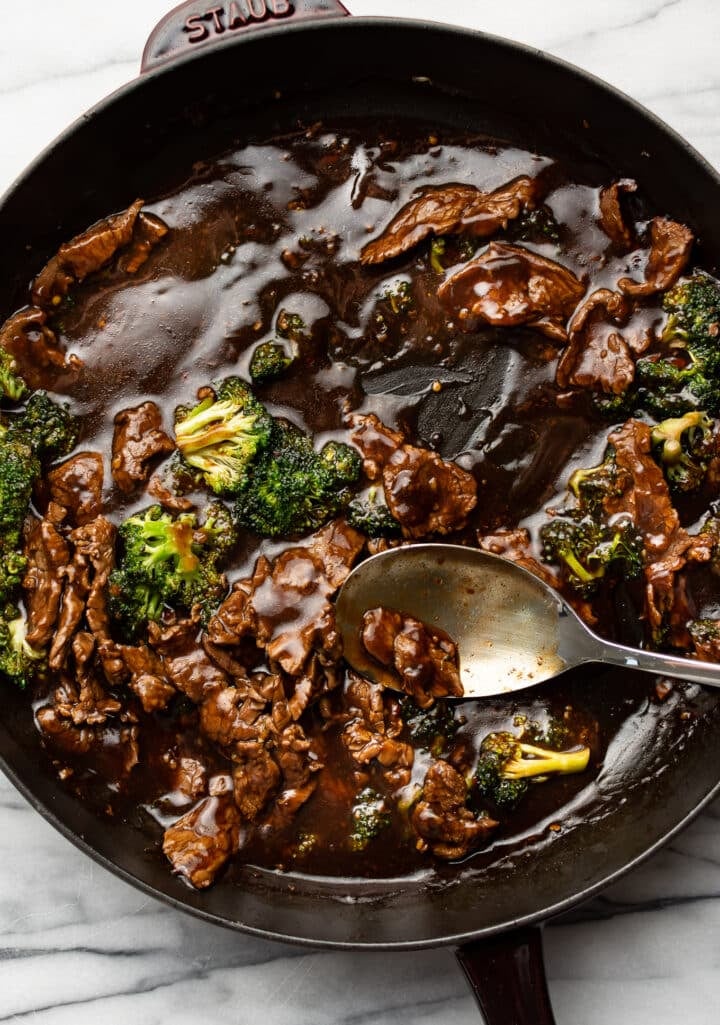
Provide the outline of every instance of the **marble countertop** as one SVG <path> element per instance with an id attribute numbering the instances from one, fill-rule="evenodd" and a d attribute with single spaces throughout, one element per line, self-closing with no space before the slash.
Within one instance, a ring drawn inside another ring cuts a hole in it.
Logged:
<path id="1" fill-rule="evenodd" d="M 259 941 L 198 922 L 149 899 L 95 865 L 46 824 L 3 778 L 0 792 L 0 1022 L 30 1020 L 36 1025 L 97 1025 L 114 1022 L 237 1025 L 263 1020 L 273 1025 L 395 1025 L 470 1025 L 480 1017 L 449 949 L 392 955 L 319 952 Z M 720 803 L 715 803 L 669 846 L 570 919 L 555 921 L 545 932 L 547 969 L 558 1025 L 606 1025 L 611 1021 L 638 1025 L 716 1025 L 720 1017 Z M 353 13 L 428 18 L 479 28 L 537 46 L 594 72 L 637 98 L 683 134 L 714 164 L 720 167 L 720 64 L 717 59 L 720 10 L 715 0 L 609 0 L 590 6 L 572 0 L 524 1 L 491 5 L 463 0 L 345 0 Z M 128 0 L 110 5 L 91 0 L 35 0 L 30 4 L 5 4 L 0 39 L 0 192 L 69 121 L 135 74 L 146 35 L 173 0 Z"/>

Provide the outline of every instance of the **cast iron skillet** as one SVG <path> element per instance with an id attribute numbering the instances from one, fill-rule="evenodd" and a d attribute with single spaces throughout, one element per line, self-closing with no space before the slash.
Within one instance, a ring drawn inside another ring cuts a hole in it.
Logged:
<path id="1" fill-rule="evenodd" d="M 154 32 L 144 54 L 144 75 L 89 112 L 32 165 L 0 204 L 0 310 L 5 316 L 23 302 L 25 284 L 62 242 L 111 210 L 125 208 L 138 194 L 150 198 L 184 179 L 195 160 L 219 152 L 250 136 L 279 134 L 297 121 L 353 115 L 422 115 L 438 125 L 489 133 L 547 154 L 570 152 L 604 160 L 612 174 L 638 178 L 653 207 L 691 224 L 700 238 L 700 261 L 711 270 L 720 263 L 719 177 L 689 146 L 646 111 L 601 82 L 572 67 L 507 41 L 438 25 L 386 19 L 348 19 L 337 0 L 244 0 L 207 9 L 186 3 L 170 14 Z M 366 881 L 306 878 L 244 868 L 235 881 L 198 894 L 170 874 L 145 821 L 102 821 L 62 789 L 51 773 L 22 694 L 6 691 L 0 734 L 0 760 L 7 775 L 34 806 L 67 837 L 109 869 L 151 895 L 215 923 L 279 940 L 344 948 L 406 949 L 453 943 L 490 1025 L 553 1025 L 536 923 L 589 897 L 657 849 L 689 821 L 719 790 L 715 758 L 720 737 L 720 698 L 700 691 L 689 701 L 695 718 L 681 725 L 674 700 L 636 716 L 631 737 L 620 738 L 597 782 L 592 815 L 571 816 L 553 844 L 533 844 L 465 873 L 449 870 L 432 884 L 405 880 Z M 598 673 L 587 686 L 622 687 L 622 679 Z"/>

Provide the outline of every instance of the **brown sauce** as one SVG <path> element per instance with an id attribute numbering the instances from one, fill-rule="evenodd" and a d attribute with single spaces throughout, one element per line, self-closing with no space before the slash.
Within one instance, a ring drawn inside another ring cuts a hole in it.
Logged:
<path id="1" fill-rule="evenodd" d="M 277 141 L 255 143 L 196 166 L 186 184 L 145 207 L 168 225 L 171 233 L 134 278 L 108 272 L 80 284 L 62 315 L 62 342 L 83 361 L 79 377 L 56 384 L 83 420 L 80 447 L 105 453 L 107 483 L 114 415 L 150 399 L 159 403 L 167 430 L 176 406 L 191 401 L 198 388 L 231 372 L 247 377 L 250 356 L 257 342 L 273 338 L 280 310 L 300 314 L 310 333 L 301 360 L 280 379 L 257 390 L 270 412 L 288 417 L 322 443 L 331 438 L 347 440 L 346 416 L 350 411 L 371 412 L 419 446 L 431 448 L 476 476 L 480 498 L 459 541 L 500 527 L 535 526 L 548 506 L 561 505 L 571 470 L 601 458 L 610 426 L 580 399 L 563 407 L 556 403 L 554 347 L 532 329 L 483 327 L 467 334 L 448 320 L 436 297 L 438 278 L 428 266 L 423 246 L 377 267 L 360 267 L 357 253 L 419 185 L 456 181 L 493 189 L 520 175 L 543 176 L 546 204 L 560 225 L 559 251 L 564 265 L 595 288 L 611 288 L 622 275 L 641 275 L 643 254 L 613 255 L 597 222 L 599 190 L 611 177 L 604 167 L 592 172 L 489 141 L 430 135 L 423 126 L 408 124 L 378 130 L 359 124 L 326 126 Z M 597 778 L 614 738 L 637 716 L 660 717 L 683 700 L 677 691 L 661 709 L 650 677 L 587 668 L 523 696 L 454 703 L 459 724 L 451 749 L 457 765 L 471 765 L 482 736 L 494 729 L 516 729 L 519 722 L 566 716 L 572 741 L 591 746 L 590 770 L 537 785 L 472 860 L 479 866 L 510 848 L 552 839 L 552 832 L 598 808 Z M 357 790 L 338 727 L 312 707 L 302 718 L 315 756 L 326 765 L 313 795 L 287 824 L 279 826 L 271 813 L 246 829 L 237 864 L 246 864 L 326 876 L 396 877 L 434 870 L 432 859 L 417 851 L 407 819 L 392 804 L 391 825 L 360 855 L 347 849 L 348 817 Z M 138 765 L 118 784 L 117 765 L 127 755 L 114 729 L 87 755 L 70 759 L 53 749 L 56 768 L 74 770 L 65 784 L 102 813 L 135 820 L 140 806 L 153 836 L 193 804 L 174 788 L 174 757 L 197 757 L 209 775 L 227 773 L 231 765 L 197 730 L 197 709 L 180 698 L 167 712 L 139 715 Z M 618 588 L 600 623 L 605 635 L 634 643 L 639 610 L 633 588 Z M 260 553 L 273 557 L 288 545 L 245 536 L 228 572 L 231 582 L 248 575 Z M 145 493 L 129 499 L 115 489 L 106 490 L 105 513 L 116 522 L 150 502 Z M 415 309 L 411 318 L 395 317 L 382 294 L 397 281 L 409 281 Z M 267 581 L 257 603 L 271 629 L 282 601 Z M 417 749 L 410 787 L 420 786 L 432 756 Z M 554 258 L 558 245 L 524 241 L 531 251 Z M 660 310 L 649 301 L 642 312 L 649 324 L 659 319 Z M 379 792 L 388 789 L 373 767 L 368 776 Z M 312 834 L 322 839 L 304 849 L 302 837 Z M 335 708 L 343 702 L 340 689 L 329 699 Z M 642 201 L 632 197 L 638 219 Z"/>

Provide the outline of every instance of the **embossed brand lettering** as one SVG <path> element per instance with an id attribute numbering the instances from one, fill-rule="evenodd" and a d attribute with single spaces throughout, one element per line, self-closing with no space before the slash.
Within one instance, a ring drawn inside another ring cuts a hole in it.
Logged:
<path id="1" fill-rule="evenodd" d="M 185 21 L 184 28 L 189 43 L 200 43 L 211 35 L 221 35 L 227 30 L 239 29 L 251 23 L 273 18 L 285 17 L 295 12 L 291 0 L 233 0 L 227 5 L 218 5 L 207 9 L 201 14 L 190 15 Z"/>

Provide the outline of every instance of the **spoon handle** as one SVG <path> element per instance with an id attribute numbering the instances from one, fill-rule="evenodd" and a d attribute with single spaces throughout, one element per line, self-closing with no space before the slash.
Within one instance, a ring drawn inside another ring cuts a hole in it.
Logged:
<path id="1" fill-rule="evenodd" d="M 720 688 L 720 664 L 700 661 L 666 654 L 635 649 L 604 641 L 596 636 L 597 646 L 593 652 L 592 659 L 615 665 L 663 675 L 678 677 L 682 679 Z"/>

